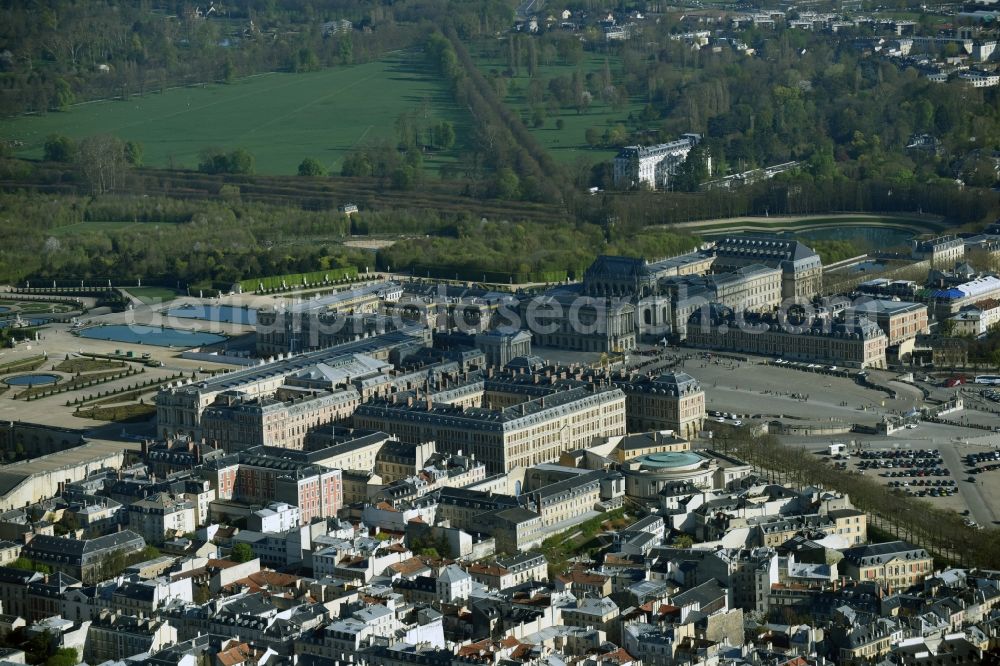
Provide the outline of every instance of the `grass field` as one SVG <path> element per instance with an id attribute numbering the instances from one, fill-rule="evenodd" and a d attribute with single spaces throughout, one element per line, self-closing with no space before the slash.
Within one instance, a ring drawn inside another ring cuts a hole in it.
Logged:
<path id="1" fill-rule="evenodd" d="M 643 107 L 643 102 L 634 99 L 624 108 L 617 112 L 596 97 L 586 112 L 582 114 L 568 108 L 560 110 L 559 115 L 547 117 L 544 127 L 533 128 L 530 122 L 525 124 L 537 141 L 552 154 L 553 158 L 561 162 L 572 163 L 582 158 L 591 163 L 610 160 L 617 154 L 617 150 L 602 150 L 589 148 L 585 140 L 585 133 L 588 127 L 597 127 L 602 131 L 610 125 L 624 122 L 630 113 L 639 113 Z M 525 68 L 521 68 L 520 75 L 511 78 L 510 91 L 505 100 L 506 104 L 520 113 L 531 112 L 525 96 L 530 81 Z M 571 65 L 539 65 L 538 75 L 546 86 L 549 79 L 559 76 L 571 76 L 578 67 Z M 473 55 L 481 71 L 485 74 L 493 70 L 504 71 L 507 63 L 501 59 L 492 59 L 474 51 Z M 604 69 L 604 55 L 586 55 L 579 68 L 583 75 Z M 613 81 L 616 79 L 619 64 L 616 56 L 608 56 Z M 556 129 L 556 123 L 560 118 L 563 122 L 563 129 Z"/>
<path id="2" fill-rule="evenodd" d="M 173 299 L 178 296 L 178 292 L 174 289 L 159 287 L 134 287 L 126 289 L 127 292 L 147 305 L 165 302 Z"/>
<path id="3" fill-rule="evenodd" d="M 46 136 L 58 132 L 78 139 L 103 132 L 143 143 L 145 165 L 196 168 L 199 151 L 209 146 L 244 147 L 255 155 L 258 174 L 294 174 L 303 158 L 313 157 L 338 174 L 344 155 L 359 142 L 380 137 L 395 141 L 394 121 L 402 112 L 421 109 L 427 101 L 426 124 L 448 120 L 455 123 L 458 147 L 469 130 L 469 115 L 456 107 L 443 83 L 426 65 L 419 51 L 398 52 L 378 62 L 297 74 L 271 73 L 223 84 L 181 88 L 120 101 L 98 102 L 73 106 L 69 111 L 0 121 L 0 136 L 25 142 L 21 156 L 40 158 Z M 427 168 L 435 169 L 455 155 L 444 153 L 427 158 Z"/>
<path id="4" fill-rule="evenodd" d="M 84 233 L 93 232 L 101 233 L 108 232 L 116 232 L 140 224 L 135 222 L 117 221 L 87 221 L 54 228 L 50 231 L 52 235 L 58 237 L 63 237 L 76 235 Z"/>
<path id="5" fill-rule="evenodd" d="M 74 358 L 70 359 L 66 359 L 54 367 L 55 370 L 71 374 L 93 372 L 118 368 L 125 367 L 126 363 L 105 360 L 101 359 L 83 358 Z"/>

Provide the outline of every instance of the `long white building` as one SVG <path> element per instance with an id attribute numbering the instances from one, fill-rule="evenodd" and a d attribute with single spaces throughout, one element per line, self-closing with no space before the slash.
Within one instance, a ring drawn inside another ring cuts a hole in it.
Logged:
<path id="1" fill-rule="evenodd" d="M 655 189 L 663 189 L 669 186 L 670 179 L 677 171 L 686 158 L 691 149 L 701 141 L 700 134 L 683 134 L 680 139 L 667 143 L 650 146 L 640 146 L 636 145 L 624 147 L 613 161 L 614 186 L 621 188 L 628 187 L 637 187 L 644 183 Z M 711 162 L 709 157 L 709 170 Z"/>

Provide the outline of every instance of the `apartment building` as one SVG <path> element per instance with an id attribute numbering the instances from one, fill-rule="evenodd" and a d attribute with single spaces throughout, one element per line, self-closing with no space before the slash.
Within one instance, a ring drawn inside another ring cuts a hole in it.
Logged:
<path id="1" fill-rule="evenodd" d="M 343 504 L 342 470 L 325 468 L 301 459 L 294 451 L 269 447 L 260 447 L 206 463 L 199 470 L 200 474 L 210 481 L 220 500 L 232 500 L 249 503 L 269 503 L 276 500 L 299 508 L 301 524 L 309 524 L 313 519 L 334 517 Z"/>
<path id="2" fill-rule="evenodd" d="M 194 503 L 186 499 L 175 497 L 167 493 L 158 493 L 133 503 L 128 506 L 129 527 L 144 538 L 149 543 L 158 544 L 193 531 L 198 527 L 196 520 L 196 511 Z"/>
<path id="3" fill-rule="evenodd" d="M 914 259 L 929 261 L 932 268 L 950 268 L 965 257 L 965 243 L 963 239 L 953 235 L 946 235 L 923 241 L 914 241 L 911 254 Z"/>
<path id="4" fill-rule="evenodd" d="M 834 522 L 834 532 L 848 543 L 858 545 L 867 543 L 868 539 L 867 524 L 867 514 L 855 508 L 829 510 L 827 514 Z"/>
<path id="5" fill-rule="evenodd" d="M 702 428 L 705 420 L 705 394 L 697 380 L 683 372 L 673 372 L 650 378 L 644 377 L 626 381 L 617 381 L 613 384 L 626 394 L 626 420 L 628 432 L 671 431 L 683 439 L 695 439 Z"/>
<path id="6" fill-rule="evenodd" d="M 130 529 L 112 534 L 87 540 L 82 540 L 44 535 L 36 536 L 27 543 L 23 550 L 23 556 L 32 561 L 49 566 L 54 572 L 61 572 L 85 582 L 91 582 L 100 577 L 103 567 L 111 556 L 118 554 L 126 557 L 140 552 L 146 547 L 146 543 L 140 535 Z"/>
<path id="7" fill-rule="evenodd" d="M 400 441 L 414 443 L 436 441 L 438 451 L 454 454 L 465 453 L 485 464 L 489 474 L 506 473 L 517 467 L 528 467 L 539 463 L 556 461 L 564 450 L 587 447 L 595 437 L 606 437 L 625 433 L 625 394 L 618 388 L 579 386 L 562 390 L 500 410 L 455 407 L 410 399 L 403 401 L 378 401 L 360 406 L 352 418 L 356 427 L 380 430 L 394 434 Z"/>
<path id="8" fill-rule="evenodd" d="M 465 570 L 476 581 L 492 589 L 502 590 L 533 581 L 543 582 L 548 580 L 547 562 L 543 554 L 532 552 L 518 554 L 511 557 L 499 557 L 492 563 L 486 564 L 475 562 L 465 565 Z"/>
<path id="9" fill-rule="evenodd" d="M 983 335 L 993 327 L 1000 323 L 1000 300 L 994 299 L 984 299 L 973 304 L 963 307 L 959 313 L 949 319 L 953 324 L 952 335 L 978 337 Z"/>
<path id="10" fill-rule="evenodd" d="M 903 590 L 920 583 L 934 571 L 933 559 L 925 550 L 902 541 L 881 543 L 857 546 L 843 551 L 844 558 L 839 564 L 840 572 L 856 581 L 872 581 L 896 590 Z"/>
<path id="11" fill-rule="evenodd" d="M 135 617 L 104 609 L 91 623 L 87 632 L 87 639 L 83 656 L 90 663 L 101 663 L 120 660 L 139 654 L 151 654 L 177 642 L 177 631 L 168 621 L 147 617 Z"/>

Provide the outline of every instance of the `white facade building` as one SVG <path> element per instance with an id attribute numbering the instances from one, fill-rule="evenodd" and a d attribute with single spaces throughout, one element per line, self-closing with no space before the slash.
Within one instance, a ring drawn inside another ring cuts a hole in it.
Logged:
<path id="1" fill-rule="evenodd" d="M 263 509 L 254 512 L 248 521 L 248 528 L 264 533 L 273 533 L 284 532 L 300 526 L 300 511 L 297 507 L 281 502 L 273 502 Z"/>
<path id="2" fill-rule="evenodd" d="M 672 142 L 650 146 L 628 146 L 622 149 L 613 161 L 614 184 L 618 187 L 635 187 L 645 184 L 654 189 L 663 189 L 669 186 L 670 179 L 677 171 L 686 158 L 691 149 L 701 141 L 701 136 L 697 134 L 684 134 L 682 138 Z M 711 169 L 711 159 L 707 156 L 709 169 Z"/>

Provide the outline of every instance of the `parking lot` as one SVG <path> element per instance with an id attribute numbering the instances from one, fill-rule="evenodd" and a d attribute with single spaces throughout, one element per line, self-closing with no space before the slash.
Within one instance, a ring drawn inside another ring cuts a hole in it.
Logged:
<path id="1" fill-rule="evenodd" d="M 945 423 L 921 422 L 888 436 L 854 433 L 820 436 L 781 436 L 781 441 L 802 447 L 846 470 L 862 473 L 902 494 L 915 496 L 943 508 L 949 508 L 984 526 L 1000 520 L 1000 467 L 987 469 L 998 461 L 968 464 L 968 455 L 995 451 L 1000 445 L 1000 434 L 967 425 L 992 426 L 1000 423 L 996 414 L 967 408 L 943 417 Z M 700 381 L 705 391 L 709 421 L 746 422 L 746 415 L 767 420 L 778 418 L 787 423 L 814 423 L 835 422 L 873 426 L 887 416 L 901 415 L 922 403 L 922 393 L 918 387 L 896 380 L 892 372 L 868 370 L 868 379 L 897 392 L 895 400 L 882 391 L 863 386 L 854 379 L 855 370 L 845 377 L 832 374 L 825 368 L 773 363 L 757 357 L 744 360 L 698 356 L 684 361 L 682 369 Z M 976 393 L 969 407 L 1000 409 L 1000 404 L 978 394 L 982 389 L 965 388 Z M 832 443 L 845 444 L 851 459 L 835 460 L 828 449 Z M 953 396 L 956 389 L 947 391 L 944 399 Z M 969 473 L 973 467 L 986 470 Z"/>

